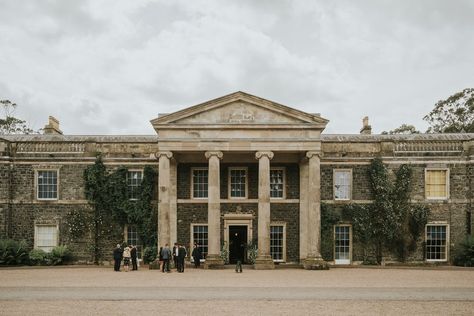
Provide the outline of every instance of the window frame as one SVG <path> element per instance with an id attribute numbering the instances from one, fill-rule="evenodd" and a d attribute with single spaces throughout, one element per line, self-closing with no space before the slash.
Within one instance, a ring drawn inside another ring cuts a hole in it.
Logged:
<path id="1" fill-rule="evenodd" d="M 55 245 L 51 248 L 57 247 L 59 244 L 59 226 L 56 222 L 56 224 L 51 224 L 43 223 L 45 224 L 35 223 L 34 226 L 34 248 L 36 249 L 40 249 L 48 253 L 52 251 L 53 250 L 47 251 L 45 250 L 38 245 L 38 227 L 54 227 L 55 229 Z"/>
<path id="2" fill-rule="evenodd" d="M 129 178 L 128 177 L 129 173 L 133 172 L 137 172 L 141 173 L 141 179 L 140 184 L 136 187 L 138 188 L 140 186 L 142 181 L 143 181 L 144 171 L 143 169 L 130 169 L 128 170 L 127 171 L 126 177 L 127 187 L 127 194 L 130 194 L 130 187 L 128 181 Z M 129 198 L 130 201 L 134 201 L 138 200 L 138 198 Z"/>
<path id="3" fill-rule="evenodd" d="M 430 222 L 425 225 L 425 240 L 424 238 L 425 246 L 424 253 L 426 262 L 448 262 L 450 253 L 449 249 L 450 237 L 450 225 L 446 222 Z M 428 226 L 442 226 L 446 227 L 446 231 L 445 250 L 445 259 L 428 259 L 427 252 L 427 240 Z"/>
<path id="4" fill-rule="evenodd" d="M 352 200 L 353 180 L 353 169 L 347 168 L 334 168 L 333 171 L 333 200 L 336 201 L 350 201 Z M 346 198 L 336 198 L 336 173 L 339 172 L 348 172 L 350 177 L 349 182 L 349 196 L 346 200 Z"/>
<path id="5" fill-rule="evenodd" d="M 190 178 L 190 193 L 191 199 L 202 200 L 207 200 L 209 195 L 209 168 L 207 167 L 191 167 Z M 207 181 L 208 190 L 207 188 L 208 196 L 206 197 L 195 197 L 194 194 L 194 171 L 196 170 L 207 170 L 208 172 L 208 183 Z"/>
<path id="6" fill-rule="evenodd" d="M 41 167 L 43 168 L 39 168 L 35 169 L 34 185 L 35 187 L 35 200 L 40 201 L 58 201 L 60 197 L 59 195 L 60 189 L 60 175 L 59 168 L 47 168 Z M 42 172 L 52 172 L 50 171 L 56 172 L 56 198 L 40 198 L 39 195 L 39 173 Z"/>
<path id="7" fill-rule="evenodd" d="M 194 246 L 194 227 L 199 226 L 206 226 L 208 229 L 207 235 L 208 233 L 207 244 L 208 251 L 206 254 L 206 258 L 209 252 L 209 227 L 208 223 L 191 223 L 190 226 L 190 245 L 189 250 L 190 248 L 190 252 L 189 256 L 191 261 L 193 259 L 191 254 Z M 201 253 L 202 258 L 201 258 L 200 262 L 205 262 L 206 260 L 203 253 Z"/>
<path id="8" fill-rule="evenodd" d="M 425 198 L 426 200 L 437 201 L 435 200 L 441 201 L 448 200 L 450 197 L 450 171 L 448 167 L 438 168 L 431 167 L 429 168 L 425 168 L 424 181 L 425 179 L 424 184 Z M 429 197 L 427 196 L 428 190 L 427 191 L 428 179 L 428 175 L 429 171 L 446 171 L 445 178 L 446 188 L 445 197 Z"/>
<path id="9" fill-rule="evenodd" d="M 229 167 L 228 170 L 228 199 L 240 200 L 247 199 L 248 199 L 248 191 L 249 183 L 248 178 L 249 180 L 248 173 L 248 167 Z M 241 197 L 235 197 L 231 196 L 231 171 L 234 170 L 245 170 L 245 196 Z"/>
<path id="10" fill-rule="evenodd" d="M 282 185 L 283 192 L 282 197 L 271 197 L 271 186 L 270 189 L 270 199 L 273 200 L 282 200 L 286 199 L 286 168 L 284 167 L 271 167 L 270 170 L 270 187 L 271 185 L 271 171 L 274 170 L 281 170 L 283 173 L 283 187 Z"/>
<path id="11" fill-rule="evenodd" d="M 343 265 L 346 263 L 336 263 L 336 227 L 349 227 L 349 264 L 352 264 L 353 260 L 353 231 L 352 224 L 344 223 L 340 223 L 333 225 L 333 254 L 334 264 L 339 265 Z"/>
<path id="12" fill-rule="evenodd" d="M 131 226 L 136 228 L 137 234 L 137 240 L 141 242 L 133 245 L 138 246 L 140 247 L 140 252 L 137 248 L 137 257 L 138 261 L 141 261 L 143 257 L 144 252 L 143 254 L 144 249 L 143 245 L 140 240 L 138 234 L 138 230 L 136 225 L 129 224 L 125 224 L 124 227 L 124 242 L 128 244 L 127 245 L 129 244 L 128 239 L 128 228 Z"/>
<path id="13" fill-rule="evenodd" d="M 276 260 L 275 261 L 272 257 L 273 262 L 282 263 L 286 262 L 287 260 L 287 228 L 286 230 L 287 223 L 285 222 L 271 222 L 270 225 L 270 233 L 269 240 L 270 250 L 269 254 L 271 258 L 271 227 L 274 226 L 283 226 L 283 232 L 282 251 L 282 259 Z"/>

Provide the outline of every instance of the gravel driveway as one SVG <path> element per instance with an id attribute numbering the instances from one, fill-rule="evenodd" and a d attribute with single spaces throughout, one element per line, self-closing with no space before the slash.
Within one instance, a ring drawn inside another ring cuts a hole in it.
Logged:
<path id="1" fill-rule="evenodd" d="M 244 270 L 240 275 L 231 270 L 200 270 L 188 269 L 183 273 L 162 273 L 158 271 L 141 269 L 135 272 L 115 272 L 108 268 L 86 267 L 63 267 L 59 268 L 38 268 L 0 269 L 0 315 L 45 315 L 51 313 L 73 315 L 94 315 L 103 314 L 126 315 L 140 315 L 161 313 L 191 315 L 214 315 L 218 314 L 235 315 L 250 315 L 361 314 L 372 315 L 389 314 L 398 315 L 402 313 L 440 315 L 474 315 L 474 269 L 442 269 L 438 270 L 408 269 L 364 269 L 358 268 L 344 269 L 340 268 L 327 271 L 310 271 L 294 269 L 267 271 Z"/>

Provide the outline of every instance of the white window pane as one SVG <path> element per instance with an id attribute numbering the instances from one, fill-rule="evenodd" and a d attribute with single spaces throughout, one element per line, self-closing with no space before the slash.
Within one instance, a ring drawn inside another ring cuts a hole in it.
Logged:
<path id="1" fill-rule="evenodd" d="M 56 245 L 57 247 L 57 227 L 53 225 L 44 226 L 42 225 L 40 226 L 36 226 L 36 247 L 42 249 L 47 252 L 50 252 Z"/>
<path id="2" fill-rule="evenodd" d="M 336 200 L 346 200 L 350 199 L 351 195 L 351 172 L 347 170 L 337 170 L 335 171 L 334 172 L 334 196 Z"/>

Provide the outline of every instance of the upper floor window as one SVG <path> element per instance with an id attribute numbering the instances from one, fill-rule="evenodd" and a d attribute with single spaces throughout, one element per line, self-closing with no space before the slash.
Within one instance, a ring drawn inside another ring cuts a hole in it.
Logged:
<path id="1" fill-rule="evenodd" d="M 49 253 L 52 249 L 58 245 L 58 229 L 57 225 L 35 225 L 35 238 L 34 242 L 35 244 L 35 248 L 41 249 Z"/>
<path id="2" fill-rule="evenodd" d="M 128 171 L 127 174 L 126 181 L 127 179 L 128 193 L 129 199 L 130 199 L 134 200 L 138 198 L 138 195 L 139 191 L 138 190 L 143 178 L 143 172 L 139 170 L 140 171 Z"/>
<path id="3" fill-rule="evenodd" d="M 425 194 L 427 199 L 447 199 L 449 190 L 449 173 L 448 169 L 425 169 Z"/>
<path id="4" fill-rule="evenodd" d="M 284 198 L 285 194 L 284 190 L 285 186 L 285 172 L 284 168 L 271 168 L 270 173 L 270 197 L 273 198 Z"/>
<path id="5" fill-rule="evenodd" d="M 247 168 L 229 168 L 229 198 L 247 198 Z"/>
<path id="6" fill-rule="evenodd" d="M 37 170 L 37 199 L 42 200 L 56 200 L 58 197 L 58 170 Z"/>
<path id="7" fill-rule="evenodd" d="M 334 200 L 351 200 L 352 190 L 352 170 L 344 169 L 334 169 L 334 190 L 333 188 L 334 194 Z"/>
<path id="8" fill-rule="evenodd" d="M 208 196 L 208 169 L 206 168 L 193 168 L 192 171 L 192 198 L 207 198 Z"/>

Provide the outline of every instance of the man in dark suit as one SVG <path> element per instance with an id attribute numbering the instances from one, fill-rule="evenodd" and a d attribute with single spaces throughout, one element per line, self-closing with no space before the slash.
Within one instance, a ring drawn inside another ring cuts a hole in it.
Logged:
<path id="1" fill-rule="evenodd" d="M 184 272 L 185 262 L 185 257 L 187 256 L 187 252 L 184 246 L 185 245 L 180 244 L 179 246 L 178 253 L 178 272 Z"/>
<path id="2" fill-rule="evenodd" d="M 131 254 L 132 266 L 132 270 L 138 270 L 137 267 L 137 247 L 136 245 L 132 245 Z"/>
<path id="3" fill-rule="evenodd" d="M 178 266 L 178 253 L 179 247 L 178 243 L 174 243 L 174 246 L 172 250 L 172 254 L 174 263 L 174 267 L 179 271 Z"/>
<path id="4" fill-rule="evenodd" d="M 117 246 L 114 250 L 113 252 L 114 262 L 114 271 L 120 272 L 120 268 L 122 257 L 123 252 L 120 246 L 120 244 L 117 244 Z"/>

